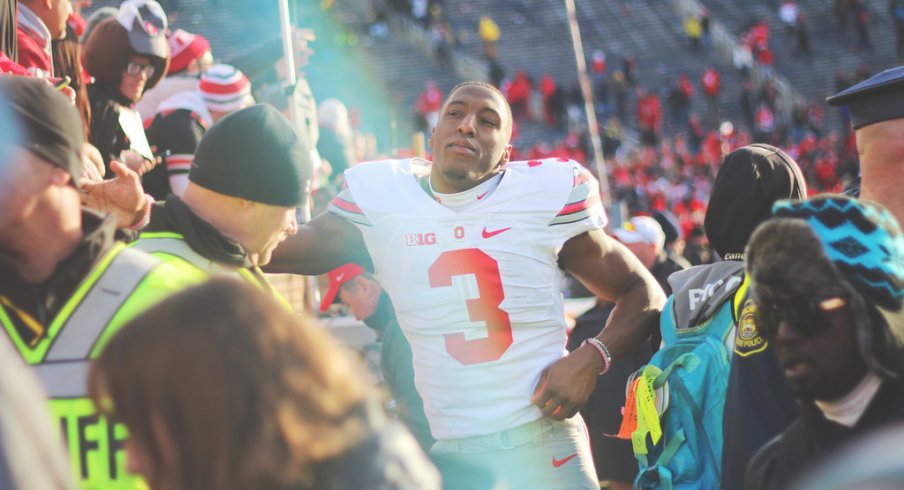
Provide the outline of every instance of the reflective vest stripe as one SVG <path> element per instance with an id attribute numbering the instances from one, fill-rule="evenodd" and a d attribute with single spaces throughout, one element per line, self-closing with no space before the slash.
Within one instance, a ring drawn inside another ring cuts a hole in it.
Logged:
<path id="1" fill-rule="evenodd" d="M 142 233 L 137 241 L 130 246 L 147 253 L 154 254 L 169 254 L 180 258 L 203 270 L 213 273 L 236 273 L 237 268 L 228 267 L 208 259 L 194 251 L 178 233 L 166 232 L 159 233 L 153 232 L 151 233 Z"/>
<path id="2" fill-rule="evenodd" d="M 177 257 L 205 271 L 212 273 L 238 274 L 243 279 L 271 294 L 289 310 L 292 310 L 291 304 L 269 283 L 259 268 L 255 267 L 253 272 L 247 268 L 226 266 L 206 258 L 193 250 L 180 234 L 172 232 L 148 232 L 140 235 L 138 240 L 130 245 L 144 252 L 159 256 L 164 254 Z"/>
<path id="3" fill-rule="evenodd" d="M 35 371 L 43 383 L 50 397 L 54 399 L 79 398 L 87 398 L 87 382 L 90 360 L 73 360 L 68 362 L 46 363 L 34 366 Z"/>
<path id="4" fill-rule="evenodd" d="M 125 249 L 120 252 L 65 322 L 47 354 L 45 361 L 86 360 L 97 341 L 112 319 L 135 289 L 160 262 L 153 257 L 131 250 Z"/>

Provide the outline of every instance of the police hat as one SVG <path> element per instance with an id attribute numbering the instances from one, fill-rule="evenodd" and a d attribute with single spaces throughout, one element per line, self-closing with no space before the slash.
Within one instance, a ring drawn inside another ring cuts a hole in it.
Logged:
<path id="1" fill-rule="evenodd" d="M 858 129 L 871 124 L 904 117 L 904 66 L 886 70 L 864 81 L 842 91 L 837 94 L 826 99 L 830 105 L 847 105 L 850 110 L 853 128 Z"/>

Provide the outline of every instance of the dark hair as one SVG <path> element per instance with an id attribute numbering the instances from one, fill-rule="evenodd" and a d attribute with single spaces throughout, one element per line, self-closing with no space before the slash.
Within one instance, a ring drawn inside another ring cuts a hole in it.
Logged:
<path id="1" fill-rule="evenodd" d="M 90 104 L 85 84 L 82 76 L 81 61 L 81 47 L 78 41 L 78 37 L 73 29 L 67 25 L 65 38 L 52 41 L 53 59 L 53 70 L 56 75 L 70 77 L 70 87 L 75 91 L 75 104 L 82 120 L 84 138 L 87 142 L 90 126 Z"/>
<path id="2" fill-rule="evenodd" d="M 123 73 L 131 59 L 136 56 L 143 56 L 148 58 L 155 69 L 154 75 L 148 79 L 145 88 L 145 92 L 156 86 L 165 74 L 170 59 L 138 52 L 132 48 L 126 29 L 114 18 L 109 18 L 99 23 L 86 41 L 84 51 L 84 64 L 87 71 L 93 76 L 98 83 L 112 86 L 118 89 Z"/>
<path id="3" fill-rule="evenodd" d="M 113 336 L 92 367 L 89 376 L 89 394 L 102 413 L 125 425 L 139 447 L 146 449 L 152 470 L 149 485 L 186 490 L 218 489 L 223 490 L 307 488 L 313 484 L 316 464 L 341 454 L 371 434 L 361 413 L 373 393 L 365 375 L 319 325 L 309 318 L 297 316 L 257 288 L 234 279 L 218 278 L 171 297 L 133 319 Z"/>

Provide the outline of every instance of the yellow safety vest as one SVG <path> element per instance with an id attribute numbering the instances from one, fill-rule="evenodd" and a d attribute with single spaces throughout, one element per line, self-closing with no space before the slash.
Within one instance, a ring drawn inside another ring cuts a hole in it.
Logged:
<path id="1" fill-rule="evenodd" d="M 184 239 L 183 235 L 175 232 L 147 232 L 139 234 L 139 239 L 129 245 L 135 248 L 158 257 L 165 261 L 181 260 L 212 274 L 236 274 L 250 283 L 271 294 L 291 311 L 291 305 L 267 280 L 259 268 L 254 267 L 254 272 L 244 267 L 236 267 L 220 263 L 207 258 L 193 250 Z"/>
<path id="2" fill-rule="evenodd" d="M 29 365 L 33 366 L 49 394 L 51 411 L 68 447 L 73 474 L 84 489 L 136 489 L 147 487 L 138 476 L 127 474 L 125 470 L 125 455 L 121 445 L 127 435 L 124 426 L 111 424 L 99 415 L 87 395 L 86 379 L 91 359 L 96 357 L 111 335 L 137 314 L 173 293 L 203 281 L 208 276 L 201 270 L 166 263 L 118 243 L 108 251 L 77 287 L 74 293 L 37 339 L 29 345 L 21 338 L 12 321 L 9 309 L 16 308 L 9 304 L 0 304 L 0 322 L 6 335 L 0 335 L 0 341 L 9 340 Z"/>

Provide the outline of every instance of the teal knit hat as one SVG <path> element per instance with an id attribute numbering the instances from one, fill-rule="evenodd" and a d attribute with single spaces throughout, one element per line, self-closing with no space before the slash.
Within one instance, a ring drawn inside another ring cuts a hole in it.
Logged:
<path id="1" fill-rule="evenodd" d="M 895 218 L 885 209 L 877 205 L 838 195 L 824 195 L 801 201 L 779 201 L 773 207 L 773 214 L 777 217 L 795 218 L 806 220 L 822 243 L 826 255 L 851 284 L 856 289 L 867 298 L 883 308 L 894 311 L 900 310 L 904 299 L 904 236 Z"/>
<path id="2" fill-rule="evenodd" d="M 904 256 L 904 237 L 896 220 L 888 211 L 877 205 L 838 195 L 816 196 L 806 201 L 779 201 L 772 207 L 775 217 L 801 219 L 808 224 L 821 244 L 826 256 L 843 278 L 864 300 L 854 302 L 864 306 L 855 308 L 854 315 L 859 326 L 857 334 L 860 352 L 871 370 L 886 379 L 904 375 Z"/>

